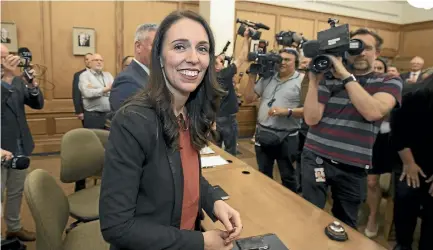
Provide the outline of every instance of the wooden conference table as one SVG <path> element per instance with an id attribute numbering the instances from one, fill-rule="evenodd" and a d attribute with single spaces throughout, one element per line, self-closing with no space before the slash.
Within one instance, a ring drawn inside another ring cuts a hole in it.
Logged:
<path id="1" fill-rule="evenodd" d="M 273 180 L 231 155 L 214 145 L 210 145 L 216 155 L 218 155 L 232 163 L 225 165 L 203 169 L 203 175 L 211 185 L 219 185 L 227 192 L 230 197 L 226 202 L 241 214 L 243 229 L 240 238 L 255 236 L 274 232 L 289 250 L 319 250 L 323 249 L 332 250 L 384 250 L 384 247 L 366 237 L 357 231 L 344 224 L 349 239 L 345 242 L 339 242 L 331 240 L 325 235 L 324 230 L 327 225 L 338 219 L 318 208 Z M 211 230 L 217 228 L 224 230 L 223 225 L 219 222 L 213 223 L 207 216 L 202 223 L 203 230 Z M 245 174 L 246 170 L 250 174 Z M 209 155 L 201 155 L 205 157 Z"/>

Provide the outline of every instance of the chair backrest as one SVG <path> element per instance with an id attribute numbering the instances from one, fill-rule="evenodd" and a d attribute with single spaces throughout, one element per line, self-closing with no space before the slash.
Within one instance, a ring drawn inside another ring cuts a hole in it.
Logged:
<path id="1" fill-rule="evenodd" d="M 104 161 L 104 147 L 96 133 L 90 129 L 83 128 L 79 128 L 67 132 L 62 138 L 61 145 L 61 150 L 60 154 L 61 158 L 61 163 L 60 180 L 65 183 L 70 183 L 96 175 L 101 173 Z"/>
<path id="2" fill-rule="evenodd" d="M 98 129 L 89 129 L 92 131 L 97 135 L 101 143 L 105 150 L 106 143 L 108 142 L 109 135 L 109 131 L 108 130 Z"/>
<path id="3" fill-rule="evenodd" d="M 57 250 L 62 249 L 62 236 L 66 226 L 69 216 L 69 203 L 63 191 L 56 181 L 47 171 L 41 169 L 37 169 L 28 174 L 25 181 L 24 188 L 24 194 L 36 226 L 37 241 L 36 242 L 36 249 L 51 250 Z"/>

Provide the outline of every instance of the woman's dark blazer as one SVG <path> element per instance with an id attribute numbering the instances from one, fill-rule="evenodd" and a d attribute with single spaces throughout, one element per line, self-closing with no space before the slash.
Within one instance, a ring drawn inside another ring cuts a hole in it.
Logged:
<path id="1" fill-rule="evenodd" d="M 163 137 L 162 125 L 154 110 L 143 106 L 129 105 L 120 109 L 116 114 L 112 122 L 110 134 L 105 153 L 105 161 L 102 178 L 99 209 L 101 229 L 104 239 L 111 245 L 110 250 L 181 249 L 204 249 L 203 237 L 201 231 L 180 230 L 183 194 L 183 175 L 179 151 L 170 150 L 167 146 Z M 218 198 L 214 195 L 212 187 L 202 176 L 200 167 L 200 193 L 199 212 L 196 225 L 203 219 L 202 208 L 213 221 L 217 220 L 213 213 L 213 205 Z"/>

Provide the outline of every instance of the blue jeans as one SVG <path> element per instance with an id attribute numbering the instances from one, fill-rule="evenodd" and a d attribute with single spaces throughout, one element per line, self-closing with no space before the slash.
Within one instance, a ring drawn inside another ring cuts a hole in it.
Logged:
<path id="1" fill-rule="evenodd" d="M 219 137 L 217 141 L 217 146 L 221 147 L 224 141 L 225 151 L 233 155 L 234 156 L 236 156 L 237 152 L 237 145 L 238 129 L 238 125 L 235 114 L 232 115 L 223 117 L 218 117 L 216 118 L 217 132 L 219 133 Z"/>

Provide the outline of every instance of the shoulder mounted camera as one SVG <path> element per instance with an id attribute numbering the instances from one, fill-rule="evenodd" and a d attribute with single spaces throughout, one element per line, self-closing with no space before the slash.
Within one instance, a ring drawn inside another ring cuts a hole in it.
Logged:
<path id="1" fill-rule="evenodd" d="M 291 47 L 295 44 L 294 43 L 296 44 L 296 47 L 302 47 L 302 44 L 308 40 L 303 37 L 302 33 L 297 33 L 293 31 L 281 31 L 275 35 L 275 37 L 277 44 L 286 47 Z"/>
<path id="2" fill-rule="evenodd" d="M 254 29 L 254 31 L 250 30 L 249 31 L 249 37 L 253 40 L 260 40 L 261 34 L 261 32 L 257 30 L 259 29 L 263 29 L 267 30 L 271 29 L 267 26 L 261 23 L 258 23 L 247 20 L 242 20 L 238 18 L 236 19 L 236 23 L 241 23 L 241 24 L 237 32 L 238 35 L 243 36 L 248 26 Z"/>
<path id="3" fill-rule="evenodd" d="M 246 73 L 258 74 L 260 77 L 267 78 L 274 75 L 277 71 L 277 67 L 281 64 L 282 60 L 281 56 L 271 51 L 271 52 L 267 53 L 268 41 L 264 40 L 260 40 L 256 51 L 253 52 L 249 52 L 247 58 L 249 62 L 254 62 L 250 66 Z"/>
<path id="4" fill-rule="evenodd" d="M 304 56 L 312 59 L 309 69 L 310 70 L 315 73 L 324 73 L 328 78 L 332 78 L 329 70 L 332 68 L 332 62 L 328 55 L 332 55 L 336 57 L 343 57 L 343 63 L 347 63 L 347 55 L 358 55 L 362 53 L 364 49 L 364 43 L 358 39 L 350 39 L 349 25 L 347 24 L 336 26 L 339 20 L 330 18 L 329 17 L 328 22 L 332 28 L 317 33 L 317 40 L 311 40 L 304 43 L 303 48 Z"/>

